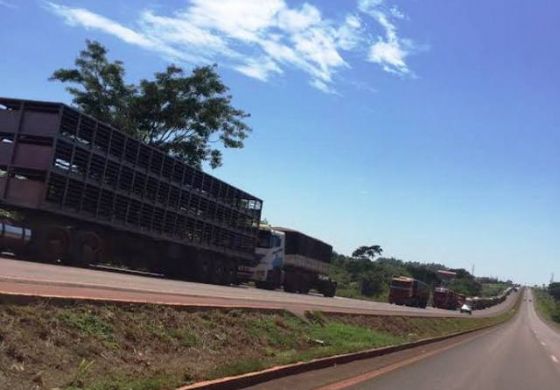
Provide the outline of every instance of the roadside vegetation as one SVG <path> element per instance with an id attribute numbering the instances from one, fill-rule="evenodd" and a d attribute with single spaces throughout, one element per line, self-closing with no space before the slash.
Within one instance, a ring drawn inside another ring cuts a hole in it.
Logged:
<path id="1" fill-rule="evenodd" d="M 21 389 L 47 389 L 139 390 L 172 389 L 184 384 L 263 369 L 272 366 L 407 342 L 484 326 L 504 320 L 506 315 L 486 319 L 466 318 L 421 318 L 354 315 L 328 315 L 321 313 L 309 313 L 303 318 L 281 311 L 193 309 L 157 305 L 137 304 L 114 305 L 35 299 L 29 303 L 0 302 L 0 388 Z"/>
<path id="2" fill-rule="evenodd" d="M 345 297 L 386 301 L 392 276 L 409 276 L 422 281 L 431 286 L 436 286 L 441 282 L 437 274 L 438 269 L 457 272 L 457 278 L 451 282 L 449 287 L 459 293 L 469 296 L 480 296 L 485 297 L 498 295 L 513 283 L 509 281 L 505 282 L 490 278 L 476 278 L 464 269 L 453 269 L 439 263 L 422 263 L 414 261 L 405 261 L 393 258 L 381 257 L 374 260 L 374 256 L 357 255 L 355 251 L 352 256 L 346 256 L 334 252 L 331 266 L 330 277 L 338 282 L 337 295 Z"/>
<path id="3" fill-rule="evenodd" d="M 502 282 L 499 282 L 495 283 L 481 283 L 481 287 L 480 296 L 483 297 L 488 297 L 497 296 L 501 294 L 504 290 L 511 286 L 512 285 Z"/>
<path id="4" fill-rule="evenodd" d="M 540 315 L 546 320 L 558 324 L 560 327 L 560 283 L 552 283 L 546 288 L 535 288 L 533 289 L 536 300 L 536 308 Z"/>

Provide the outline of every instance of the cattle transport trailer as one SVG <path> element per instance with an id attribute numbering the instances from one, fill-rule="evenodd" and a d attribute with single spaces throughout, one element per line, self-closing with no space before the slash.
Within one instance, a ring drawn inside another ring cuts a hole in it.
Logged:
<path id="1" fill-rule="evenodd" d="M 45 261 L 56 261 L 81 266 L 101 261 L 106 261 L 135 268 L 164 273 L 173 277 L 186 277 L 205 282 L 228 284 L 236 281 L 237 266 L 255 266 L 255 250 L 262 205 L 261 200 L 214 177 L 191 167 L 155 148 L 147 145 L 110 126 L 61 103 L 45 102 L 0 98 L 0 208 L 17 212 L 21 220 L 0 220 L 0 250 L 9 249 L 20 255 Z"/>

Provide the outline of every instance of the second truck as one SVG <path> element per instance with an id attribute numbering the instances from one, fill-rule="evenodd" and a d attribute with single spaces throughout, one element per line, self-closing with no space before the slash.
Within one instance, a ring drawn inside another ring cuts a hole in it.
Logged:
<path id="1" fill-rule="evenodd" d="M 266 289 L 275 289 L 283 287 L 286 292 L 296 292 L 307 294 L 312 288 L 327 297 L 331 297 L 335 295 L 337 284 L 328 277 L 329 265 L 332 254 L 332 246 L 295 230 L 279 227 L 261 226 L 258 236 L 256 252 L 258 263 L 255 267 L 242 267 L 243 274 L 251 274 L 250 279 L 255 282 L 256 287 Z"/>

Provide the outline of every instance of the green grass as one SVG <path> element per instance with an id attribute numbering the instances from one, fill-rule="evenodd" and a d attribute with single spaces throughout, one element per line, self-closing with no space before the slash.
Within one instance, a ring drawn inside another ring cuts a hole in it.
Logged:
<path id="1" fill-rule="evenodd" d="M 258 371 L 266 368 L 267 366 L 262 359 L 251 358 L 249 359 L 239 360 L 234 362 L 228 363 L 218 367 L 211 371 L 209 375 L 210 378 L 221 378 L 231 376 L 239 375 L 244 373 Z"/>
<path id="2" fill-rule="evenodd" d="M 77 330 L 85 336 L 93 336 L 103 340 L 111 341 L 113 338 L 113 328 L 104 320 L 97 315 L 89 312 L 76 312 L 68 311 L 60 314 L 58 318 L 61 322 Z"/>
<path id="3" fill-rule="evenodd" d="M 488 297 L 497 296 L 502 293 L 505 289 L 509 287 L 509 286 L 503 283 L 483 283 L 482 286 L 481 293 L 480 291 L 480 296 L 484 297 Z"/>
<path id="4" fill-rule="evenodd" d="M 76 386 L 72 385 L 64 388 L 66 390 L 152 390 L 171 389 L 177 386 L 177 383 L 180 383 L 176 377 L 162 376 L 161 377 L 143 378 L 122 377 L 114 378 L 103 378 L 86 385 L 80 385 Z"/>
<path id="5" fill-rule="evenodd" d="M 546 290 L 540 289 L 533 289 L 535 300 L 535 305 L 538 312 L 545 320 L 558 324 L 560 324 L 560 302 L 554 300 L 552 296 L 550 296 Z"/>
<path id="6" fill-rule="evenodd" d="M 283 317 L 281 326 L 277 320 L 261 320 L 252 324 L 247 330 L 255 337 L 268 339 L 272 346 L 281 348 L 270 348 L 266 357 L 244 359 L 216 367 L 209 375 L 212 378 L 231 376 L 259 370 L 276 365 L 283 365 L 323 357 L 359 351 L 373 348 L 399 344 L 405 342 L 406 338 L 378 331 L 361 326 L 357 326 L 327 319 L 316 313 L 309 316 L 310 321 L 306 322 L 289 315 Z M 278 330 L 279 326 L 292 332 L 292 338 L 281 335 Z M 302 350 L 301 344 L 302 339 L 308 347 Z"/>

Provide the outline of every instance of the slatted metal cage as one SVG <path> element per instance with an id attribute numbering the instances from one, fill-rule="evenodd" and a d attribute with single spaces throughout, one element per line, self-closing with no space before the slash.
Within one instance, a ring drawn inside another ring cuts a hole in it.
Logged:
<path id="1" fill-rule="evenodd" d="M 0 98 L 0 203 L 16 207 L 46 211 L 80 219 L 197 247 L 216 250 L 252 259 L 261 215 L 262 200 L 188 165 L 156 148 L 143 143 L 110 126 L 61 103 Z"/>

